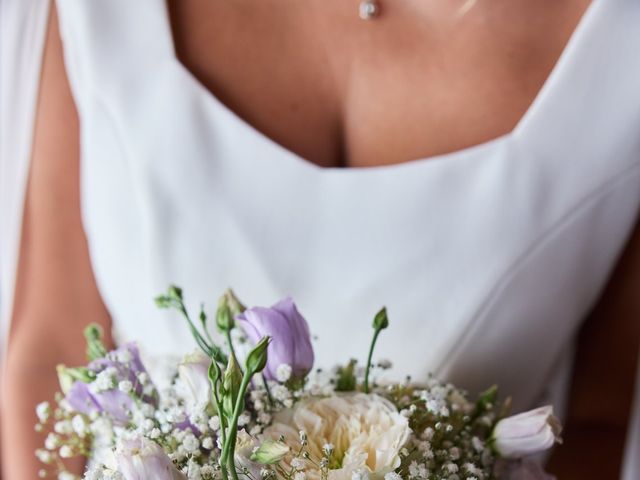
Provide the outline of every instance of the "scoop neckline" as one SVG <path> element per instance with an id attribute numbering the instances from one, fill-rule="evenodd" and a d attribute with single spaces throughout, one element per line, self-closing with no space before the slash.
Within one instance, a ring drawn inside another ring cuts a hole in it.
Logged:
<path id="1" fill-rule="evenodd" d="M 177 55 L 175 40 L 172 28 L 168 0 L 162 0 L 165 33 L 168 38 L 171 62 L 186 78 L 191 87 L 198 91 L 208 104 L 236 124 L 238 128 L 255 137 L 260 142 L 289 160 L 290 164 L 305 170 L 327 175 L 339 173 L 345 175 L 356 173 L 362 174 L 395 170 L 402 171 L 424 167 L 428 168 L 443 163 L 452 163 L 456 160 L 468 157 L 496 146 L 524 133 L 532 120 L 532 117 L 540 111 L 553 91 L 561 86 L 563 73 L 571 66 L 575 52 L 583 41 L 600 4 L 608 2 L 604 0 L 592 0 L 584 11 L 547 77 L 527 108 L 514 127 L 507 132 L 485 141 L 448 152 L 411 159 L 398 163 L 365 167 L 322 167 L 298 154 L 272 138 L 247 121 L 218 98 L 216 94 L 204 85 Z"/>

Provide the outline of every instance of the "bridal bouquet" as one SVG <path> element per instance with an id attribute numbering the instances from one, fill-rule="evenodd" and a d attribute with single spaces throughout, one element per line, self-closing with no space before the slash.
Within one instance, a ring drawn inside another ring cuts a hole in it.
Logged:
<path id="1" fill-rule="evenodd" d="M 362 368 L 355 360 L 330 371 L 313 370 L 314 357 L 308 325 L 291 299 L 282 300 L 271 308 L 245 308 L 229 290 L 223 295 L 214 320 L 225 341 L 219 346 L 211 336 L 207 317 L 202 310 L 197 321 L 188 314 L 180 288 L 172 287 L 155 301 L 161 308 L 177 308 L 185 318 L 200 350 L 187 356 L 174 368 L 166 387 L 158 387 L 145 368 L 135 344 L 126 344 L 108 352 L 102 343 L 100 330 L 94 325 L 86 329 L 89 363 L 81 368 L 57 367 L 61 388 L 54 407 L 44 402 L 37 407 L 38 430 L 50 429 L 44 447 L 35 453 L 45 465 L 40 476 L 54 475 L 62 480 L 79 478 L 65 470 L 64 459 L 82 455 L 89 460 L 83 479 L 142 480 L 246 480 L 432 480 L 551 479 L 524 457 L 550 448 L 558 439 L 559 425 L 550 406 L 508 417 L 508 402 L 498 403 L 496 388 L 490 388 L 475 401 L 470 401 L 464 391 L 430 377 L 423 385 L 410 383 L 384 384 L 375 381 L 376 373 L 390 367 L 389 362 L 372 362 L 377 337 L 389 324 L 385 308 L 374 317 L 371 346 Z"/>

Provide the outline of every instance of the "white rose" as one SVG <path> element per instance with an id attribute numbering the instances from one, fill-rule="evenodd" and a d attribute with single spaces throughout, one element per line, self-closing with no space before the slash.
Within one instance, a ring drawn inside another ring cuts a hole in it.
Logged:
<path id="1" fill-rule="evenodd" d="M 316 465 L 323 456 L 327 445 L 333 445 L 330 460 L 329 480 L 350 480 L 355 472 L 365 472 L 372 477 L 382 477 L 400 466 L 399 452 L 411 434 L 407 418 L 400 414 L 392 403 L 380 396 L 373 394 L 356 393 L 322 398 L 314 398 L 302 401 L 293 408 L 281 412 L 275 416 L 273 424 L 264 431 L 264 438 L 275 440 L 282 436 L 294 452 L 300 448 L 300 432 L 306 432 L 307 444 L 306 448 L 314 462 L 310 462 L 306 472 L 308 480 L 316 480 L 322 478 Z M 288 456 L 282 461 L 288 466 L 292 459 Z"/>

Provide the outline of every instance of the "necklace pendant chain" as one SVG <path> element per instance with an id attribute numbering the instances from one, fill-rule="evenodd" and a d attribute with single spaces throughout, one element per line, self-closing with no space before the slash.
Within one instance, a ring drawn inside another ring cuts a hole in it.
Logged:
<path id="1" fill-rule="evenodd" d="M 380 7 L 379 3 L 375 0 L 361 0 L 359 7 L 359 15 L 361 19 L 366 20 L 370 20 L 378 16 L 380 12 Z"/>

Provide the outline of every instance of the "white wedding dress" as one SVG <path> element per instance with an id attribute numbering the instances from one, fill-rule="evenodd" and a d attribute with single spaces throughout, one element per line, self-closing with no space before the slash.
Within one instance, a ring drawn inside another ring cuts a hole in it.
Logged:
<path id="1" fill-rule="evenodd" d="M 430 372 L 476 391 L 497 382 L 518 410 L 551 401 L 562 411 L 571 367 L 572 343 L 583 319 L 598 297 L 636 221 L 640 203 L 640 3 L 636 0 L 594 0 L 536 99 L 512 132 L 471 148 L 393 166 L 359 169 L 323 169 L 312 165 L 251 127 L 196 81 L 175 56 L 164 0 L 57 1 L 67 69 L 81 121 L 82 212 L 98 287 L 111 314 L 119 340 L 138 340 L 151 355 L 179 354 L 194 348 L 187 329 L 176 314 L 158 311 L 151 300 L 172 282 L 182 286 L 194 310 L 204 300 L 211 309 L 220 293 L 230 285 L 246 303 L 266 305 L 291 294 L 316 335 L 317 365 L 329 366 L 367 353 L 372 315 L 386 304 L 392 327 L 381 336 L 378 355 L 394 360 L 396 374 L 422 379 Z M 27 119 L 11 127 L 21 134 L 3 154 L 4 169 L 12 161 L 12 178 L 2 175 L 12 214 L 2 221 L 10 233 L 3 248 L 4 319 L 8 318 L 17 245 L 30 133 L 38 63 L 33 61 L 21 96 Z M 46 18 L 45 2 L 13 2 L 14 11 L 33 7 L 29 20 L 31 41 L 41 40 Z M 637 436 L 629 441 L 624 480 L 640 479 Z"/>

